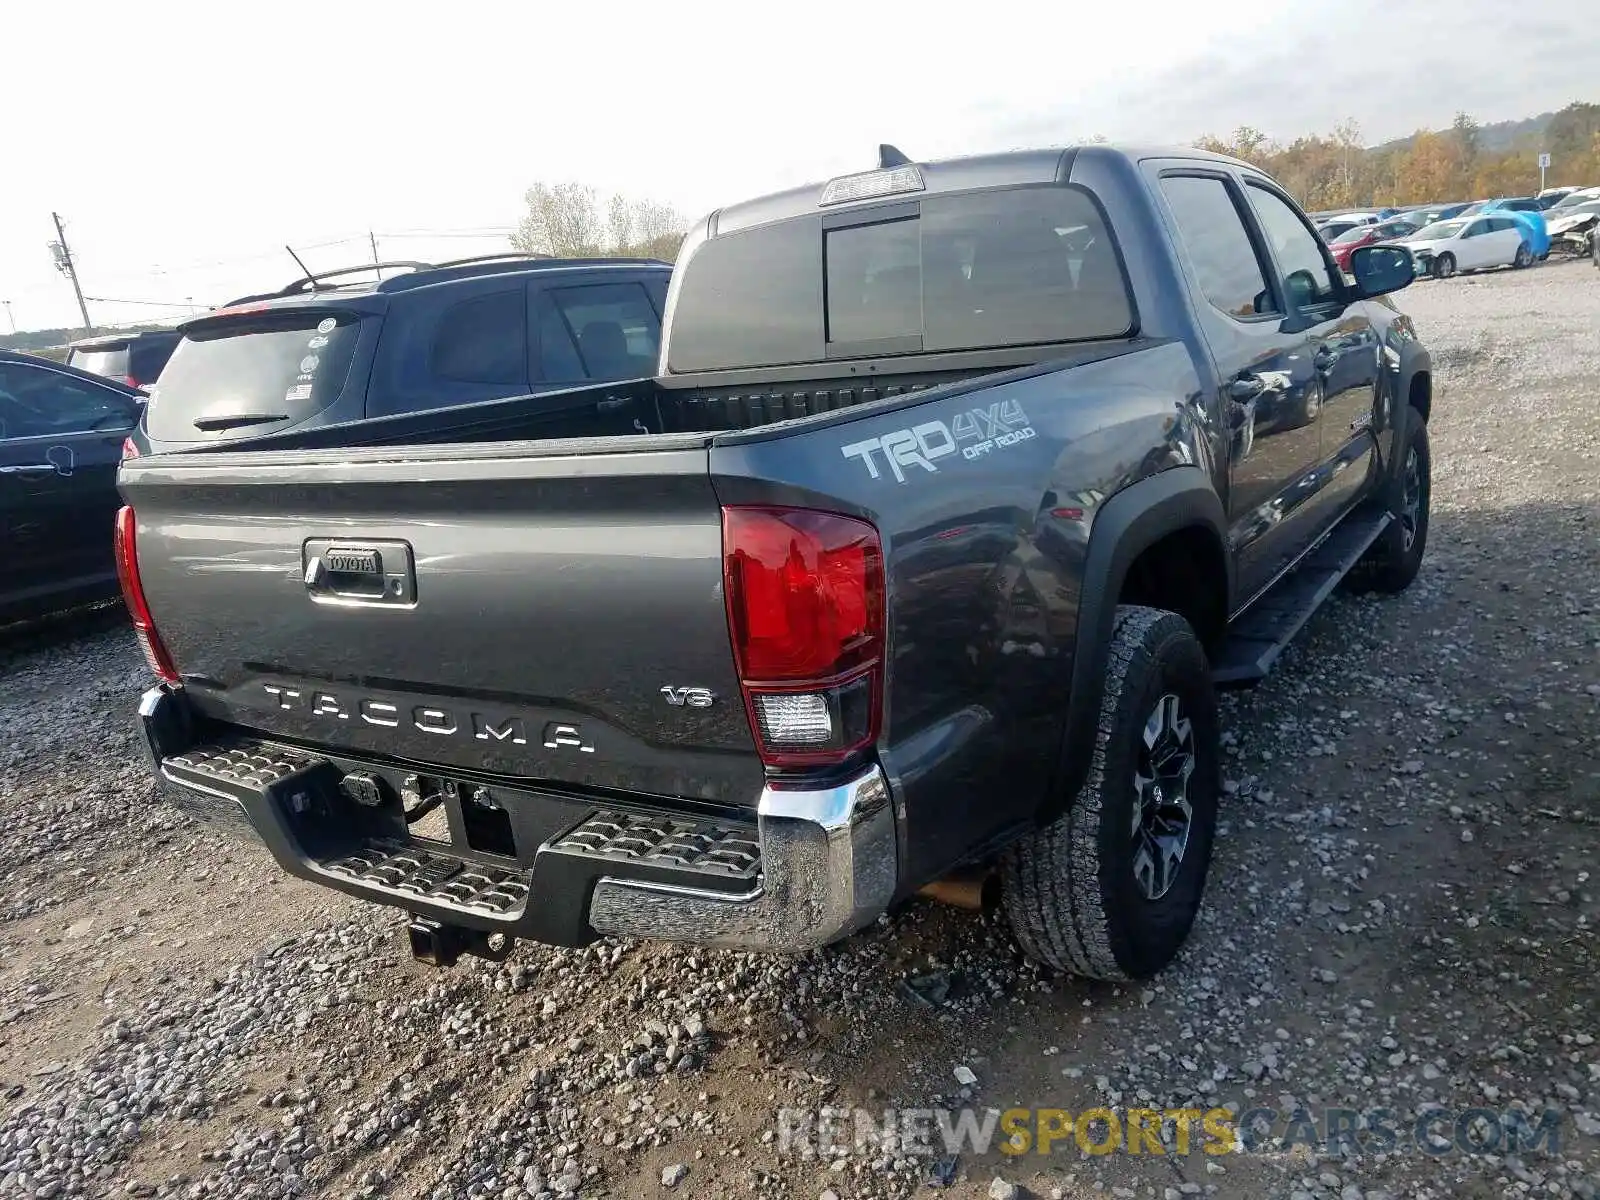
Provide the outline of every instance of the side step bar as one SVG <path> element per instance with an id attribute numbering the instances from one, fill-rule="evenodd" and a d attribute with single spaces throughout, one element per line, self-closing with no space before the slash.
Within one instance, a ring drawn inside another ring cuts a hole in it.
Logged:
<path id="1" fill-rule="evenodd" d="M 1265 678 L 1286 646 L 1387 527 L 1392 519 L 1387 511 L 1356 510 L 1341 520 L 1323 541 L 1236 620 L 1213 666 L 1212 680 L 1219 687 L 1249 686 Z"/>

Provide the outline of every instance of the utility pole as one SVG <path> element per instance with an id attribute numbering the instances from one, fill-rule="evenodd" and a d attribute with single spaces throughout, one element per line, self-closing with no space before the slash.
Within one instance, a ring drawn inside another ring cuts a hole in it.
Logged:
<path id="1" fill-rule="evenodd" d="M 79 306 L 84 330 L 87 333 L 93 331 L 83 295 L 59 214 L 52 212 L 52 217 L 58 233 L 58 241 L 53 248 L 57 248 L 57 268 L 70 277 Z"/>
<path id="2" fill-rule="evenodd" d="M 369 241 L 371 248 L 372 260 L 376 269 L 377 277 L 381 281 L 383 277 L 379 262 L 380 262 L 374 233 L 369 228 Z"/>
<path id="3" fill-rule="evenodd" d="M 11 333 L 16 334 L 17 330 L 10 300 L 4 300 L 4 305 L 11 328 Z"/>

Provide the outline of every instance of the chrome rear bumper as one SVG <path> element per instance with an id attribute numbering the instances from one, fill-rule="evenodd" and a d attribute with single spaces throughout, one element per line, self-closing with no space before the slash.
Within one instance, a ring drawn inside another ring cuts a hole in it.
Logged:
<path id="1" fill-rule="evenodd" d="M 138 710 L 153 764 L 174 803 L 192 815 L 259 837 L 286 872 L 411 912 L 432 921 L 561 944 L 580 944 L 597 934 L 680 941 L 752 950 L 796 951 L 827 944 L 868 925 L 886 910 L 898 886 L 897 835 L 890 789 L 876 764 L 837 786 L 807 790 L 767 785 L 758 801 L 753 855 L 749 818 L 722 823 L 659 810 L 631 815 L 581 799 L 506 787 L 506 806 L 537 831 L 518 839 L 516 855 L 486 858 L 459 844 L 414 841 L 398 817 L 389 831 L 370 832 L 376 810 L 351 809 L 339 783 L 346 770 L 318 753 L 225 729 L 199 730 L 180 689 L 153 688 L 143 696 Z"/>
<path id="2" fill-rule="evenodd" d="M 609 876 L 596 881 L 589 909 L 589 923 L 598 933 L 686 941 L 749 949 L 799 950 L 832 942 L 867 925 L 885 911 L 897 887 L 896 838 L 890 794 L 881 770 L 876 765 L 850 782 L 823 790 L 764 790 L 757 810 L 762 869 L 760 885 L 743 898 Z"/>

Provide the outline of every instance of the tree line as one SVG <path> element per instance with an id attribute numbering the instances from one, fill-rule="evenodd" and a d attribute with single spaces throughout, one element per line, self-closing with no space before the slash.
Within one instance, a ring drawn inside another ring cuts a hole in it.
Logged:
<path id="1" fill-rule="evenodd" d="M 1405 205 L 1534 194 L 1540 186 L 1539 153 L 1552 155 L 1546 185 L 1600 186 L 1600 104 L 1575 102 L 1552 115 L 1541 131 L 1521 132 L 1508 147 L 1490 148 L 1479 123 L 1466 113 L 1459 113 L 1450 127 L 1440 130 L 1422 129 L 1408 138 L 1374 147 L 1363 147 L 1358 124 L 1348 120 L 1327 134 L 1301 137 L 1283 145 L 1254 127 L 1240 127 L 1228 139 L 1208 135 L 1195 143 L 1198 147 L 1231 155 L 1265 169 L 1309 210 Z"/>
<path id="2" fill-rule="evenodd" d="M 524 195 L 525 212 L 510 240 L 516 251 L 567 257 L 644 257 L 673 262 L 687 228 L 689 219 L 670 205 L 617 193 L 602 207 L 596 189 L 574 182 L 552 184 L 535 183 Z"/>

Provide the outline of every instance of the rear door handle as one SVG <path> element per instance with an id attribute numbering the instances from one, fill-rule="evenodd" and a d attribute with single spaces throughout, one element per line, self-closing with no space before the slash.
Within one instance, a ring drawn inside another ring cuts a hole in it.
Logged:
<path id="1" fill-rule="evenodd" d="M 0 475 L 32 476 L 37 475 L 55 474 L 59 471 L 55 465 L 48 463 L 41 464 L 27 464 L 4 466 L 0 466 Z"/>

